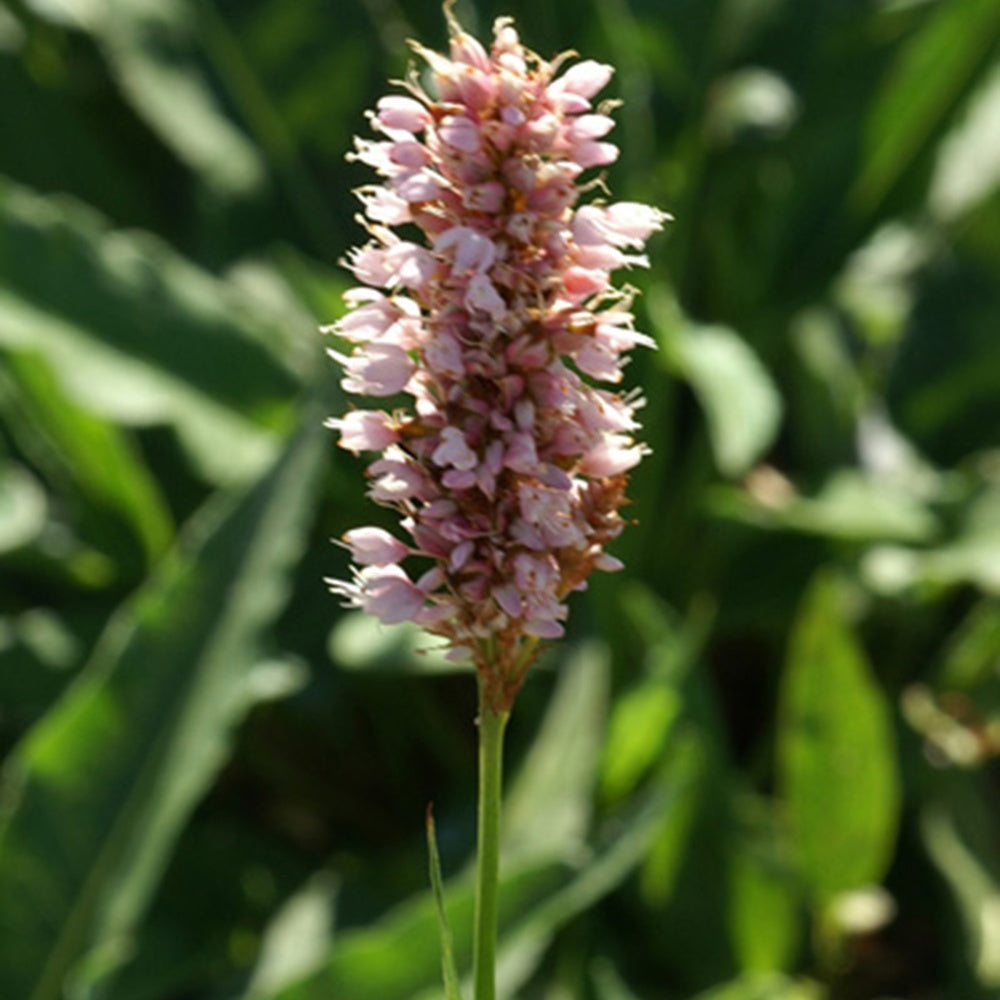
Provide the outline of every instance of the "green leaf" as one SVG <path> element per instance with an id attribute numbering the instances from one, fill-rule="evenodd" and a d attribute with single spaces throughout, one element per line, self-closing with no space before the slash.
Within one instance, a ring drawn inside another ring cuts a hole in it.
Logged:
<path id="1" fill-rule="evenodd" d="M 288 401 L 298 389 L 297 380 L 270 347 L 268 329 L 227 285 L 194 266 L 152 236 L 111 231 L 97 214 L 68 199 L 44 198 L 9 182 L 0 182 L 0 346 L 43 354 L 61 389 L 80 405 L 111 420 L 137 425 L 171 423 L 208 479 L 225 482 L 259 473 L 273 457 L 280 439 L 275 431 L 288 416 Z"/>
<path id="2" fill-rule="evenodd" d="M 792 531 L 855 543 L 895 540 L 916 542 L 930 540 L 938 530 L 937 518 L 913 491 L 891 482 L 880 481 L 858 469 L 836 469 L 814 497 L 775 496 L 758 499 L 730 488 L 720 489 L 712 499 L 713 511 L 722 516 L 732 517 L 764 528 Z"/>
<path id="3" fill-rule="evenodd" d="M 266 928 L 248 990 L 249 996 L 270 994 L 304 975 L 321 961 L 330 948 L 335 903 L 338 885 L 335 877 L 329 871 L 320 871 L 311 877 L 304 886 L 282 905 Z"/>
<path id="4" fill-rule="evenodd" d="M 558 854 L 518 853 L 501 869 L 498 972 L 501 995 L 514 995 L 533 972 L 556 931 L 619 885 L 639 864 L 666 818 L 674 815 L 675 798 L 684 791 L 684 776 L 664 769 L 648 793 L 627 812 L 617 814 L 609 825 L 609 832 L 593 850 L 580 845 L 567 861 L 566 845 L 558 845 Z M 342 933 L 336 940 L 326 961 L 310 973 L 274 993 L 251 993 L 246 1000 L 367 1000 L 429 1000 L 440 997 L 439 931 L 434 898 L 430 892 L 393 910 L 374 926 Z M 474 873 L 470 870 L 445 887 L 443 905 L 450 917 L 457 967 L 468 967 L 471 959 L 474 899 Z M 595 684 L 593 678 L 570 686 L 562 697 L 565 709 Z M 562 724 L 564 712 L 555 712 L 554 728 Z M 604 672 L 592 663 L 600 678 Z"/>
<path id="5" fill-rule="evenodd" d="M 449 923 L 445 904 L 443 880 L 432 810 L 428 808 L 426 824 L 430 877 L 438 925 L 442 972 L 447 1000 L 463 1000 L 454 955 L 453 937 Z"/>
<path id="6" fill-rule="evenodd" d="M 886 593 L 895 593 L 919 586 L 933 592 L 970 584 L 988 595 L 1000 595 L 1000 489 L 987 490 L 966 508 L 965 521 L 959 534 L 948 543 L 923 550 L 886 545 L 873 550 L 863 563 L 863 572 L 874 589 Z"/>
<path id="7" fill-rule="evenodd" d="M 555 933 L 578 915 L 588 912 L 605 896 L 621 885 L 642 860 L 666 817 L 672 816 L 677 797 L 685 791 L 683 781 L 677 782 L 674 774 L 664 773 L 646 798 L 640 800 L 630 814 L 616 816 L 612 825 L 614 835 L 606 839 L 592 855 L 581 862 L 574 877 L 530 912 L 508 933 L 501 933 L 498 962 L 498 984 L 501 995 L 515 996 L 538 966 Z"/>
<path id="8" fill-rule="evenodd" d="M 673 366 L 690 384 L 705 412 L 712 449 L 719 470 L 726 476 L 734 477 L 745 473 L 773 442 L 779 428 L 782 411 L 781 398 L 771 377 L 755 353 L 739 335 L 726 327 L 689 325 L 670 332 L 661 326 L 661 341 Z"/>
<path id="9" fill-rule="evenodd" d="M 1000 853 L 997 849 L 998 829 L 995 812 L 995 793 L 982 779 L 982 775 L 952 771 L 944 782 L 939 782 L 939 793 L 927 796 L 920 818 L 920 832 L 928 855 L 943 877 L 955 901 L 964 931 L 962 960 L 987 997 L 993 997 L 1000 986 Z"/>
<path id="10" fill-rule="evenodd" d="M 320 451 L 317 413 L 268 474 L 245 495 L 207 509 L 184 534 L 184 544 L 166 560 L 157 576 L 112 620 L 78 683 L 25 738 L 8 765 L 0 843 L 0 932 L 7 954 L 0 993 L 32 1000 L 62 999 L 68 975 L 98 979 L 117 964 L 160 876 L 184 822 L 225 759 L 233 727 L 262 692 L 272 689 L 270 667 L 262 687 L 255 675 L 261 631 L 273 621 L 287 598 L 287 570 L 301 547 Z"/>
<path id="11" fill-rule="evenodd" d="M 570 856 L 584 843 L 590 828 L 594 786 L 604 732 L 610 672 L 610 653 L 603 645 L 591 642 L 572 650 L 560 665 L 559 681 L 553 694 L 543 723 L 521 765 L 517 778 L 505 794 L 502 831 L 504 855 L 563 850 Z"/>
<path id="12" fill-rule="evenodd" d="M 107 528 L 108 542 L 113 545 L 122 522 L 128 524 L 139 543 L 148 562 L 154 561 L 165 549 L 174 534 L 170 514 L 151 474 L 133 446 L 119 428 L 78 406 L 61 388 L 45 359 L 29 352 L 7 352 L 5 373 L 0 373 L 0 410 L 23 448 L 52 479 L 65 478 L 88 515 L 108 510 L 117 516 Z"/>
<path id="13" fill-rule="evenodd" d="M 1000 28 L 1000 7 L 992 0 L 965 0 L 959 3 L 940 3 L 902 50 L 866 119 L 866 152 L 850 196 L 851 203 L 867 212 L 877 207 L 922 152 L 936 140 L 946 122 L 990 60 Z"/>
<path id="14" fill-rule="evenodd" d="M 176 0 L 149 3 L 142 0 L 117 0 L 113 5 L 91 0 L 25 0 L 25 5 L 41 17 L 89 32 L 101 49 L 126 99 L 175 155 L 220 193 L 243 196 L 259 187 L 264 178 L 264 167 L 258 152 L 241 130 L 225 115 L 199 64 L 191 6 Z"/>
<path id="15" fill-rule="evenodd" d="M 746 973 L 757 974 L 777 972 L 790 967 L 801 938 L 802 921 L 799 892 L 788 853 L 787 839 L 776 821 L 773 809 L 762 800 L 748 800 L 742 802 L 740 828 L 732 838 L 729 866 L 728 920 L 730 937 L 741 968 Z"/>
<path id="16" fill-rule="evenodd" d="M 47 514 L 47 505 L 44 491 L 35 478 L 19 465 L 4 462 L 0 464 L 0 554 L 17 549 L 30 543 L 43 529 Z"/>
<path id="17" fill-rule="evenodd" d="M 846 619 L 836 579 L 818 576 L 807 592 L 793 628 L 781 689 L 777 741 L 781 793 L 785 800 L 796 860 L 808 891 L 820 905 L 829 902 L 836 894 L 879 882 L 885 874 L 895 843 L 901 795 L 892 721 L 887 702 Z"/>
<path id="18" fill-rule="evenodd" d="M 631 791 L 661 756 L 682 710 L 681 694 L 674 686 L 657 678 L 642 683 L 625 692 L 616 699 L 603 755 L 602 792 L 607 799 L 614 800 Z"/>
<path id="19" fill-rule="evenodd" d="M 928 197 L 931 212 L 946 222 L 956 221 L 973 210 L 995 192 L 1000 183 L 1000 65 L 992 72 L 973 96 L 963 120 L 944 137 Z"/>
<path id="20" fill-rule="evenodd" d="M 996 685 L 1000 686 L 1000 672 L 997 668 L 1000 663 L 1000 608 L 994 600 L 984 599 L 972 607 L 968 614 L 949 639 L 939 671 L 938 683 L 941 688 L 956 688 L 967 691 Z"/>
<path id="21" fill-rule="evenodd" d="M 411 1000 L 420 990 L 439 989 L 441 972 L 436 904 L 430 892 L 398 907 L 373 926 L 341 933 L 321 966 L 275 993 L 252 994 L 254 1000 L 308 1000 Z M 550 859 L 530 862 L 502 873 L 500 892 L 500 934 L 518 918 L 569 880 L 573 871 L 562 861 Z M 471 959 L 474 894 L 473 879 L 465 877 L 445 890 L 445 904 L 453 927 L 456 962 L 466 967 Z"/>
<path id="22" fill-rule="evenodd" d="M 783 975 L 749 975 L 698 994 L 691 1000 L 822 1000 L 827 995 L 819 984 L 808 980 L 794 980 Z"/>
<path id="23" fill-rule="evenodd" d="M 363 612 L 347 612 L 330 631 L 327 646 L 331 660 L 345 670 L 364 672 L 393 673 L 425 673 L 429 674 L 467 672 L 469 665 L 447 660 L 443 641 L 411 623 L 389 626 L 382 625 L 378 620 Z"/>

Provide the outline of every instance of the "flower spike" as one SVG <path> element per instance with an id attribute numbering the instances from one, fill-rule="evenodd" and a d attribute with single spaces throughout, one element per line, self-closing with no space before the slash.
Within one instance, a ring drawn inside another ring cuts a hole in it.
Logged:
<path id="1" fill-rule="evenodd" d="M 591 571 L 621 568 L 604 548 L 620 534 L 627 477 L 646 449 L 634 439 L 641 398 L 602 387 L 619 385 L 626 354 L 635 345 L 651 346 L 652 339 L 634 329 L 630 292 L 614 288 L 610 274 L 621 267 L 647 266 L 643 244 L 670 217 L 636 202 L 607 202 L 602 180 L 580 181 L 589 170 L 615 162 L 619 150 L 607 139 L 616 102 L 591 103 L 612 77 L 612 67 L 590 59 L 563 65 L 575 52 L 547 61 L 523 47 L 511 19 L 497 18 L 489 50 L 462 29 L 448 1 L 449 55 L 411 46 L 427 64 L 436 96 L 429 96 L 412 73 L 402 93 L 383 97 L 369 116 L 376 139 L 358 139 L 351 157 L 371 167 L 382 182 L 357 189 L 370 242 L 351 251 L 345 264 L 361 284 L 346 295 L 349 312 L 330 329 L 347 347 L 329 352 L 342 365 L 344 391 L 369 397 L 392 397 L 392 412 L 362 408 L 330 421 L 347 450 L 382 452 L 367 470 L 373 500 L 398 512 L 406 542 L 379 528 L 356 528 L 343 537 L 355 563 L 352 580 L 331 582 L 333 592 L 388 623 L 412 620 L 445 639 L 453 657 L 471 658 L 495 709 L 507 711 L 541 640 L 563 634 L 567 594 L 584 587 Z M 410 559 L 422 567 L 411 575 L 399 564 Z"/>

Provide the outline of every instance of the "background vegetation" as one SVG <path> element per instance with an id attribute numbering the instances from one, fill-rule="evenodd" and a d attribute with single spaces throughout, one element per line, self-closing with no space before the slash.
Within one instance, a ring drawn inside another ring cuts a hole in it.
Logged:
<path id="1" fill-rule="evenodd" d="M 655 452 L 634 478 L 634 525 L 616 549 L 629 568 L 575 599 L 571 640 L 549 652 L 521 699 L 511 730 L 502 945 L 505 992 L 526 1000 L 973 1000 L 1000 996 L 1000 349 L 1000 5 L 994 0 L 480 0 L 458 12 L 481 35 L 497 13 L 514 14 L 526 41 L 546 56 L 567 48 L 616 64 L 622 159 L 608 174 L 617 197 L 654 201 L 678 220 L 652 244 L 641 322 L 661 343 L 628 370 L 648 398 L 645 433 Z M 420 0 L 7 0 L 0 4 L 0 745 L 7 758 L 0 804 L 0 995 L 6 1000 L 429 1000 L 439 995 L 439 968 L 423 841 L 423 810 L 434 801 L 460 960 L 467 961 L 474 790 L 474 684 L 402 634 L 344 614 L 321 584 L 347 561 L 328 539 L 372 518 L 358 463 L 336 449 L 321 420 L 344 406 L 315 328 L 341 313 L 339 255 L 360 239 L 350 189 L 368 178 L 342 157 L 388 78 L 405 73 L 405 36 L 444 44 L 441 11 Z"/>

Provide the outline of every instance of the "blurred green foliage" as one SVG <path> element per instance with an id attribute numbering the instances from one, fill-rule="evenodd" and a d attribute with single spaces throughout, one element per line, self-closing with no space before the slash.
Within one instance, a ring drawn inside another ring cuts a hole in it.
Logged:
<path id="1" fill-rule="evenodd" d="M 629 569 L 575 598 L 570 640 L 547 653 L 521 698 L 511 731 L 500 958 L 504 994 L 530 1000 L 986 1000 L 1000 995 L 1000 12 L 997 0 L 475 0 L 457 11 L 481 35 L 497 14 L 513 14 L 527 43 L 545 55 L 570 48 L 615 65 L 622 158 L 608 173 L 614 194 L 666 207 L 677 219 L 653 245 L 640 309 L 661 350 L 635 359 L 629 383 L 643 387 L 650 456 L 633 479 L 634 524 L 617 546 Z M 405 37 L 444 43 L 441 10 L 420 0 L 1 0 L 0 5 L 0 734 L 0 998 L 14 1000 L 435 1000 L 441 996 L 434 903 L 426 878 L 423 811 L 434 800 L 458 965 L 468 970 L 474 804 L 474 684 L 406 629 L 383 630 L 338 608 L 321 583 L 347 561 L 327 540 L 373 518 L 358 462 L 334 448 L 321 419 L 344 406 L 315 328 L 338 317 L 346 280 L 335 261 L 359 237 L 350 190 L 368 178 L 342 158 L 367 109 L 406 68 Z"/>

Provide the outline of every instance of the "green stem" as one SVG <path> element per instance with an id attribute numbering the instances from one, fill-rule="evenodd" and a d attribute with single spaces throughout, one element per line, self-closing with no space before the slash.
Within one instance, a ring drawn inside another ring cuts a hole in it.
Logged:
<path id="1" fill-rule="evenodd" d="M 474 971 L 474 1000 L 496 1000 L 496 960 L 499 872 L 499 836 L 501 805 L 503 736 L 509 712 L 496 710 L 484 693 L 484 685 L 480 682 L 479 713 L 479 772 L 477 858 L 477 879 L 473 965 Z"/>

